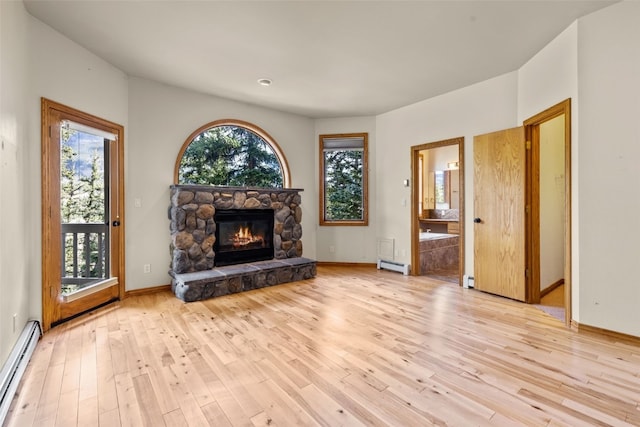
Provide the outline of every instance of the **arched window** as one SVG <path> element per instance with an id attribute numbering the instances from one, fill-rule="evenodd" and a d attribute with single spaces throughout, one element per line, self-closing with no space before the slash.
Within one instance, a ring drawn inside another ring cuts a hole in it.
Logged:
<path id="1" fill-rule="evenodd" d="M 207 124 L 193 132 L 184 143 L 177 158 L 174 173 L 174 183 L 179 184 L 188 184 L 257 187 L 290 187 L 290 176 L 286 159 L 276 142 L 264 131 L 258 127 L 246 122 L 235 120 L 219 120 Z"/>

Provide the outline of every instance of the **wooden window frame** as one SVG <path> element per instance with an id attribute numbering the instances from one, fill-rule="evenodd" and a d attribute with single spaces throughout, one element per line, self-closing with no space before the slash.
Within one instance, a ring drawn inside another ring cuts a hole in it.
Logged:
<path id="1" fill-rule="evenodd" d="M 325 134 L 319 135 L 319 226 L 368 226 L 368 166 L 368 133 L 344 133 L 340 134 Z M 331 220 L 326 218 L 325 191 L 325 167 L 324 144 L 324 139 L 337 139 L 339 138 L 345 139 L 352 138 L 363 139 L 363 161 L 362 166 L 363 170 L 362 185 L 363 196 L 362 205 L 363 212 L 362 219 L 350 220 Z"/>

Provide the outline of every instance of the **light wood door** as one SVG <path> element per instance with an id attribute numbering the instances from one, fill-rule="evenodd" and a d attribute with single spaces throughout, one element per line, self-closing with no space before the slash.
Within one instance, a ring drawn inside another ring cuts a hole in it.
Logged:
<path id="1" fill-rule="evenodd" d="M 124 274 L 123 183 L 123 128 L 124 127 L 43 98 L 42 105 L 42 262 L 43 326 L 45 330 L 63 321 L 108 302 L 119 299 L 124 293 Z"/>
<path id="2" fill-rule="evenodd" d="M 526 168 L 524 127 L 519 127 L 474 137 L 474 287 L 479 290 L 521 301 L 526 300 L 525 261 L 525 176 Z"/>

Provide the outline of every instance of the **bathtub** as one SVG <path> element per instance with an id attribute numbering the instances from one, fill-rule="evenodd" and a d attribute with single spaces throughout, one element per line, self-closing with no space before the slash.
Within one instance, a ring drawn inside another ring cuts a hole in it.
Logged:
<path id="1" fill-rule="evenodd" d="M 419 235 L 419 240 L 422 241 L 439 239 L 453 237 L 458 237 L 458 235 L 452 234 L 440 233 L 424 232 L 420 232 Z"/>
<path id="2" fill-rule="evenodd" d="M 420 232 L 419 252 L 420 252 L 420 275 L 431 274 L 445 270 L 458 271 L 459 257 L 459 240 L 460 236 L 455 234 L 424 232 Z"/>

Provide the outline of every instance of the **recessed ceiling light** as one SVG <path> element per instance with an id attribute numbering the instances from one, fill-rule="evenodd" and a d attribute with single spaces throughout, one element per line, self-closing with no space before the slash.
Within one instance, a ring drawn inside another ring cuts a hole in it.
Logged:
<path id="1" fill-rule="evenodd" d="M 272 84 L 272 80 L 271 79 L 263 78 L 257 81 L 260 85 L 265 86 L 270 86 Z"/>

